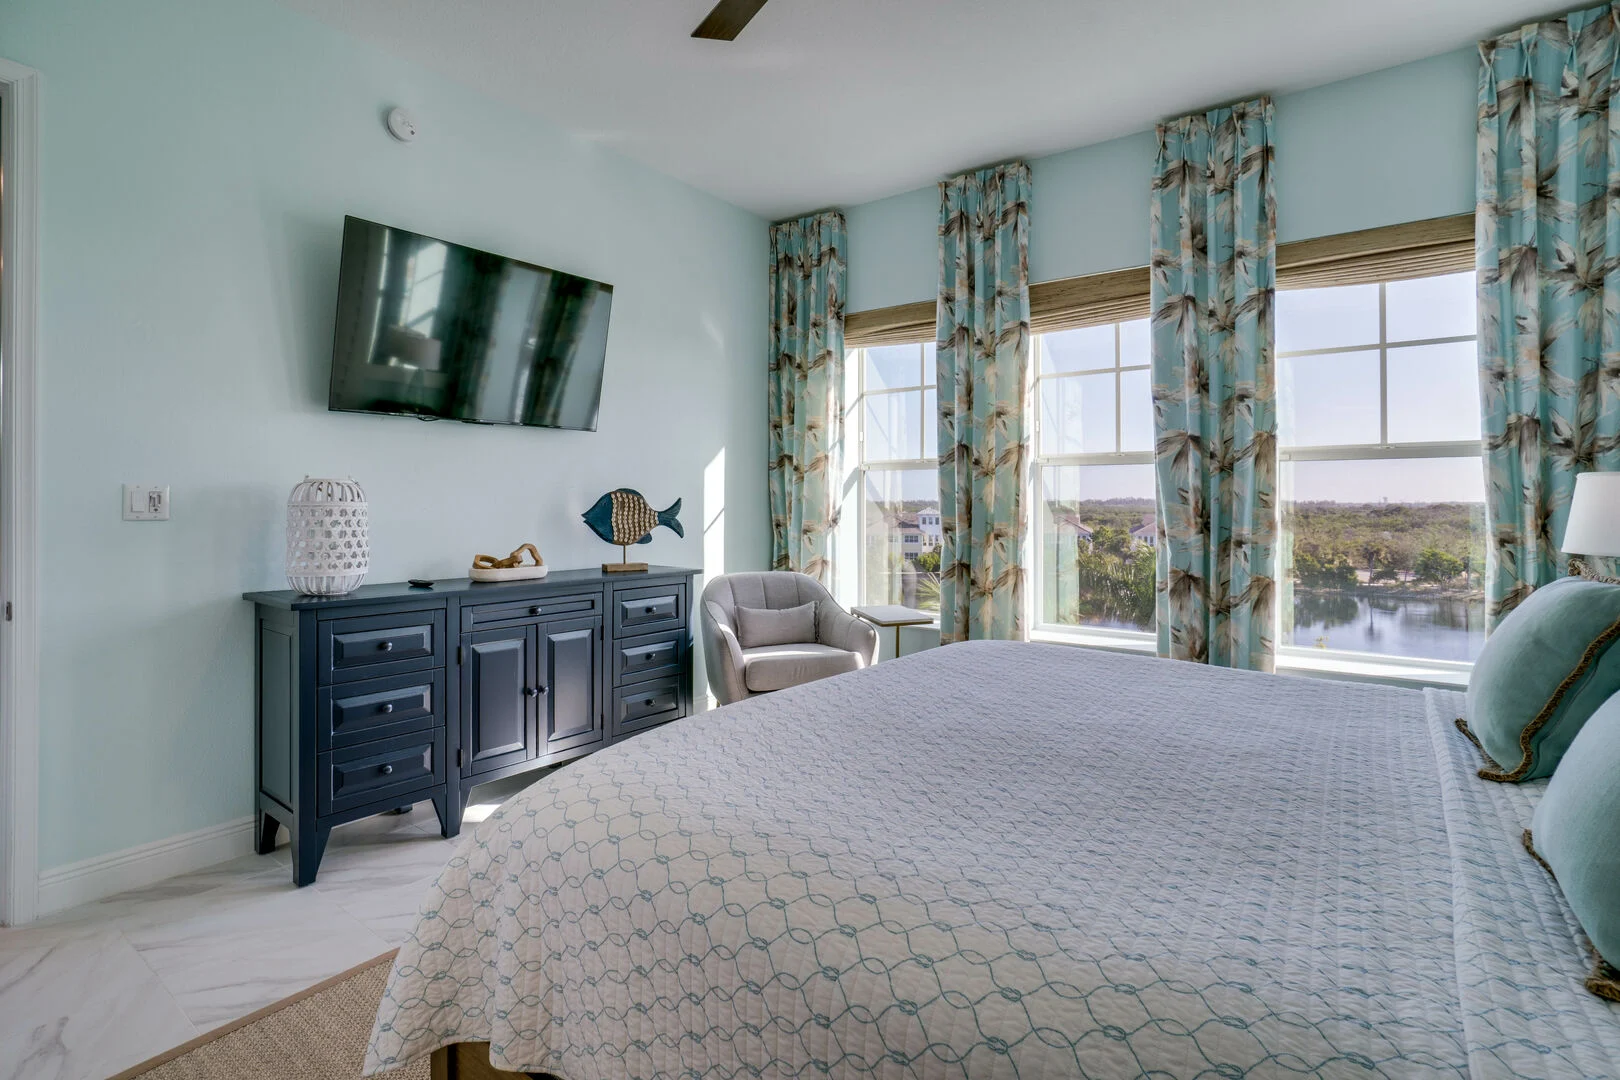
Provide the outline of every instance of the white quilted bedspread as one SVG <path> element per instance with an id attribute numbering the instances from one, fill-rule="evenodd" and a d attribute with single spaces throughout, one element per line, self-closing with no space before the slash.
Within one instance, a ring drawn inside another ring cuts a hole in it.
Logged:
<path id="1" fill-rule="evenodd" d="M 416 930 L 398 955 L 367 1055 L 366 1072 L 384 1071 L 451 1042 L 490 1041 L 492 1065 L 579 1080 L 668 1077 L 858 1078 L 1401 1077 L 1512 1075 L 1542 1026 L 1558 1033 L 1535 1075 L 1604 1075 L 1603 1043 L 1581 1052 L 1565 1044 L 1620 1025 L 1620 1014 L 1578 1002 L 1581 959 L 1539 970 L 1534 1017 L 1492 983 L 1518 959 L 1500 950 L 1571 952 L 1570 926 L 1546 918 L 1540 938 L 1511 940 L 1511 918 L 1466 948 L 1452 918 L 1481 918 L 1462 898 L 1471 876 L 1453 871 L 1458 824 L 1448 830 L 1447 804 L 1479 814 L 1455 749 L 1418 692 L 1233 672 L 1056 646 L 973 642 L 947 647 L 671 724 L 549 774 L 471 830 L 423 903 Z M 1462 859 L 1507 858 L 1522 825 L 1497 818 L 1463 829 Z M 1506 900 L 1556 912 L 1556 893 L 1531 886 Z M 1488 1021 L 1495 1050 L 1467 1044 Z M 1431 695 L 1436 717 L 1454 707 Z"/>

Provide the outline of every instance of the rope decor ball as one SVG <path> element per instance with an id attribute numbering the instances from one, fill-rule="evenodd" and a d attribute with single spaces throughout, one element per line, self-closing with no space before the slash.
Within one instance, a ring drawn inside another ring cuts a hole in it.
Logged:
<path id="1" fill-rule="evenodd" d="M 306 595 L 335 596 L 350 593 L 364 581 L 369 569 L 368 506 L 363 489 L 353 479 L 307 478 L 292 489 L 287 508 L 287 580 L 293 589 Z"/>

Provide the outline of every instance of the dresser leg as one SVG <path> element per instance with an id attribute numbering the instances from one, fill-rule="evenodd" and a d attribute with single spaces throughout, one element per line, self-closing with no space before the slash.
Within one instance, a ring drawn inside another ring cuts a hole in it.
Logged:
<path id="1" fill-rule="evenodd" d="M 330 827 L 301 824 L 292 830 L 291 858 L 294 884 L 301 887 L 311 884 L 315 879 L 330 832 Z"/>
<path id="2" fill-rule="evenodd" d="M 280 825 L 280 821 L 262 811 L 257 811 L 257 825 L 255 843 L 255 850 L 257 854 L 262 855 L 270 854 L 274 849 Z"/>
<path id="3" fill-rule="evenodd" d="M 458 799 L 454 799 L 447 793 L 433 796 L 432 801 L 441 826 L 441 837 L 452 838 L 459 834 L 464 805 Z"/>

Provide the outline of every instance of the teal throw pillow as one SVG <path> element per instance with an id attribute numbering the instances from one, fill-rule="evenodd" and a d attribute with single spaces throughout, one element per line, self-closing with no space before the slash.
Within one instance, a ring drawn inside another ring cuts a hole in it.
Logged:
<path id="1" fill-rule="evenodd" d="M 1598 954 L 1596 967 L 1585 983 L 1588 990 L 1609 1000 L 1620 1001 L 1620 974 L 1612 964 L 1620 961 L 1620 696 L 1612 697 L 1593 714 L 1573 741 L 1554 774 L 1524 837 L 1525 845 L 1553 875 Z"/>
<path id="2" fill-rule="evenodd" d="M 1479 775 L 1490 780 L 1513 782 L 1550 776 L 1588 717 L 1620 687 L 1620 585 L 1582 578 L 1565 578 L 1536 590 L 1499 624 L 1476 659 L 1467 691 L 1466 719 L 1457 723 L 1488 759 Z"/>

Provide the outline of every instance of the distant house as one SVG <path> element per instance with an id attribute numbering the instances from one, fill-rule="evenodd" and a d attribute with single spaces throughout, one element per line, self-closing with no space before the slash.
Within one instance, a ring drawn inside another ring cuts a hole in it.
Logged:
<path id="1" fill-rule="evenodd" d="M 1156 545 L 1156 513 L 1147 513 L 1142 516 L 1140 524 L 1132 528 L 1129 535 L 1133 541 L 1150 546 Z"/>
<path id="2" fill-rule="evenodd" d="M 901 511 L 896 515 L 895 524 L 899 550 L 903 558 L 913 562 L 921 554 L 939 550 L 942 541 L 941 518 L 938 510 L 923 510 L 917 512 Z"/>
<path id="3" fill-rule="evenodd" d="M 914 560 L 924 550 L 923 543 L 923 534 L 915 520 L 905 520 L 911 515 L 902 515 L 899 531 L 901 543 L 901 555 L 908 560 Z"/>
<path id="4" fill-rule="evenodd" d="M 1093 529 L 1084 523 L 1075 511 L 1061 510 L 1054 515 L 1053 529 L 1061 544 L 1065 542 L 1072 548 L 1082 543 L 1089 545 L 1092 541 L 1094 533 Z"/>
<path id="5" fill-rule="evenodd" d="M 942 540 L 941 517 L 938 510 L 923 510 L 917 514 L 917 524 L 920 534 L 921 550 L 926 552 L 936 550 L 941 546 Z"/>

